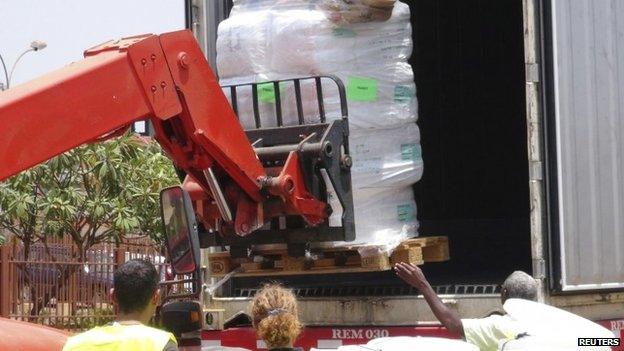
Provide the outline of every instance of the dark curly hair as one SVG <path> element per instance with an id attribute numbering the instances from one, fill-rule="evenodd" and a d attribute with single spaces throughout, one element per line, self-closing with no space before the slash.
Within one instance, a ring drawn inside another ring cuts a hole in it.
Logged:
<path id="1" fill-rule="evenodd" d="M 121 312 L 125 313 L 129 313 L 142 310 L 148 305 L 149 301 L 157 289 L 158 281 L 158 274 L 153 264 L 148 261 L 140 259 L 134 259 L 124 263 L 114 272 L 114 293 Z"/>

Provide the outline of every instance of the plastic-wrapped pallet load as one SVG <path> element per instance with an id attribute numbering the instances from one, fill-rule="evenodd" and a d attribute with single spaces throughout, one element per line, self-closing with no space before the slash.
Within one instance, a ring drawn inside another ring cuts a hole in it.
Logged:
<path id="1" fill-rule="evenodd" d="M 374 129 L 400 127 L 416 121 L 417 102 L 415 95 L 416 89 L 411 76 L 411 68 L 406 64 L 410 76 L 397 80 L 391 81 L 372 73 L 368 74 L 364 71 L 358 72 L 336 72 L 336 76 L 346 84 L 350 126 L 352 130 Z M 259 113 L 263 126 L 276 126 L 276 120 L 274 90 L 272 84 L 260 84 L 258 93 Z M 313 81 L 302 81 L 301 86 L 304 119 L 308 123 L 319 121 L 319 113 L 316 89 Z M 342 117 L 340 111 L 340 101 L 337 88 L 329 79 L 323 79 L 323 98 L 326 116 L 329 121 Z M 286 82 L 279 87 L 285 125 L 297 124 L 294 85 L 290 82 Z M 239 108 L 239 117 L 245 127 L 253 126 L 252 92 L 249 86 L 237 91 L 237 100 Z M 259 83 L 271 80 L 287 79 L 293 76 L 275 75 L 262 75 L 262 78 L 250 80 Z M 250 81 L 247 79 L 231 78 L 221 80 L 221 85 L 234 85 Z M 230 92 L 224 91 L 228 98 Z"/>
<path id="2" fill-rule="evenodd" d="M 217 66 L 222 85 L 263 82 L 316 75 L 334 75 L 342 80 L 346 88 L 350 129 L 350 151 L 354 162 L 352 172 L 356 230 L 356 241 L 349 244 L 369 244 L 391 249 L 404 239 L 417 235 L 416 207 L 411 185 L 420 179 L 423 169 L 419 131 L 415 122 L 417 118 L 416 88 L 411 67 L 407 62 L 412 50 L 409 6 L 392 0 L 235 0 L 230 17 L 219 25 L 217 45 Z M 237 90 L 238 117 L 245 128 L 271 127 L 277 126 L 275 85 L 271 84 L 259 84 L 257 95 L 258 100 L 259 122 L 254 119 L 251 86 Z M 294 84 L 286 82 L 278 86 L 284 126 L 298 124 Z M 314 81 L 301 81 L 303 115 L 305 123 L 318 122 L 320 118 Z M 323 98 L 327 120 L 341 118 L 339 93 L 335 85 L 328 79 L 322 79 Z M 334 211 L 329 224 L 338 220 L 342 211 Z M 330 205 L 336 209 L 340 206 L 330 195 Z"/>
<path id="3" fill-rule="evenodd" d="M 399 128 L 366 130 L 350 132 L 350 150 L 353 161 L 352 174 L 352 182 L 355 189 L 408 187 L 421 178 L 423 171 L 423 164 L 421 152 L 419 131 L 416 124 L 412 123 Z"/>
<path id="4" fill-rule="evenodd" d="M 353 194 L 356 230 L 356 242 L 344 243 L 331 243 L 335 245 L 359 245 L 363 244 L 381 246 L 389 250 L 395 247 L 402 241 L 417 234 L 418 226 L 416 205 L 411 187 L 402 188 L 373 188 L 356 190 Z M 332 214 L 329 220 L 331 225 L 335 223 L 340 223 L 340 212 Z M 339 208 L 339 203 L 335 197 L 330 197 L 330 205 L 334 208 Z"/>
<path id="5" fill-rule="evenodd" d="M 406 4 L 397 3 L 389 20 L 385 22 L 370 22 L 341 25 L 332 22 L 327 12 L 313 5 L 319 1 L 296 1 L 286 4 L 274 1 L 259 1 L 241 0 L 236 2 L 230 18 L 220 24 L 217 42 L 217 63 L 222 85 L 235 84 L 241 82 L 260 82 L 308 75 L 331 74 L 338 76 L 346 85 L 349 100 L 350 120 L 353 129 L 376 128 L 386 128 L 416 121 L 417 115 L 416 90 L 411 66 L 407 63 L 412 47 L 409 8 Z M 324 83 L 324 98 L 329 116 L 338 117 L 339 102 L 336 90 Z M 312 120 L 319 115 L 315 102 L 310 109 L 303 109 L 306 120 Z M 315 89 L 310 82 L 307 88 L 311 95 L 307 100 L 315 101 Z M 286 93 L 294 91 L 286 87 Z"/>
<path id="6" fill-rule="evenodd" d="M 276 100 L 276 93 L 274 85 L 266 81 L 271 80 L 289 79 L 289 76 L 275 74 L 270 76 L 260 75 L 260 79 L 239 78 L 221 79 L 220 83 L 223 87 L 224 93 L 231 103 L 231 93 L 227 86 L 253 82 L 259 83 L 257 95 L 260 124 L 263 127 L 277 127 Z M 296 104 L 294 83 L 290 80 L 279 84 L 279 93 L 281 102 L 283 126 L 299 125 Z M 316 88 L 312 80 L 305 80 L 301 82 L 302 108 L 305 123 L 316 123 L 320 122 Z M 254 117 L 251 86 L 237 87 L 237 98 L 238 116 L 244 128 L 256 128 Z M 331 121 L 342 117 L 340 110 L 338 87 L 327 78 L 323 78 L 322 83 L 326 118 Z"/>
<path id="7" fill-rule="evenodd" d="M 397 3 L 387 21 L 382 22 L 368 21 L 352 24 L 341 24 L 332 20 L 332 12 L 324 10 L 324 6 L 315 0 L 282 2 L 269 0 L 265 1 L 239 0 L 234 2 L 234 7 L 229 18 L 219 25 L 217 43 L 219 73 L 222 78 L 240 77 L 257 74 L 278 73 L 313 74 L 323 70 L 341 70 L 347 67 L 362 68 L 366 66 L 377 66 L 386 62 L 393 64 L 400 61 L 406 61 L 410 55 L 412 48 L 409 6 L 402 3 Z"/>

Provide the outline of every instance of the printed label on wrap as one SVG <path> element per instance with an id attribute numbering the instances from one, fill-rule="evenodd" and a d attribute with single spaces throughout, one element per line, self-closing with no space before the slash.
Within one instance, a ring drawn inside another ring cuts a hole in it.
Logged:
<path id="1" fill-rule="evenodd" d="M 394 101 L 397 103 L 410 103 L 413 97 L 415 95 L 410 86 L 402 85 L 397 85 L 394 89 Z"/>
<path id="2" fill-rule="evenodd" d="M 410 143 L 406 144 L 402 144 L 401 147 L 401 158 L 402 160 L 411 161 L 416 161 L 420 160 L 422 156 L 422 152 L 420 144 L 414 143 Z"/>
<path id="3" fill-rule="evenodd" d="M 371 78 L 361 77 L 349 76 L 347 80 L 347 98 L 352 101 L 371 102 L 377 101 L 378 95 L 378 84 L 377 80 Z"/>
<path id="4" fill-rule="evenodd" d="M 412 221 L 416 219 L 416 212 L 414 206 L 411 204 L 403 204 L 397 206 L 397 213 L 399 221 L 403 222 Z"/>
<path id="5" fill-rule="evenodd" d="M 276 103 L 275 91 L 273 81 L 268 83 L 257 84 L 257 89 L 258 101 L 266 103 Z M 284 84 L 280 82 L 279 86 L 280 94 L 284 91 Z"/>
<path id="6" fill-rule="evenodd" d="M 335 37 L 342 38 L 352 38 L 357 36 L 357 34 L 352 30 L 348 28 L 340 27 L 336 27 L 338 28 L 334 28 L 332 32 Z"/>

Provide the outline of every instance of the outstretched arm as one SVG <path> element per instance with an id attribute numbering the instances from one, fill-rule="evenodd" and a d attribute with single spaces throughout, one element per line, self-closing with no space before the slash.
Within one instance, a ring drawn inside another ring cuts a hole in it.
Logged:
<path id="1" fill-rule="evenodd" d="M 398 263 L 394 268 L 397 275 L 406 282 L 420 291 L 436 317 L 451 333 L 460 335 L 464 338 L 464 333 L 461 320 L 457 314 L 451 309 L 445 305 L 437 295 L 427 280 L 420 268 L 412 264 Z"/>

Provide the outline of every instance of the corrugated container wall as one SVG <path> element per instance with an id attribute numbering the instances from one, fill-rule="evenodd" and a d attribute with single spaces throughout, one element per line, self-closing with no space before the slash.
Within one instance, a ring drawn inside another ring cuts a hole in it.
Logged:
<path id="1" fill-rule="evenodd" d="M 565 291 L 624 287 L 624 139 L 624 0 L 551 0 L 552 19 L 554 102 L 555 111 L 557 166 L 556 179 L 557 205 L 553 212 L 558 214 L 558 232 L 553 233 L 558 240 L 553 243 L 559 251 L 559 257 L 555 254 L 554 261 L 561 259 L 560 287 Z"/>

